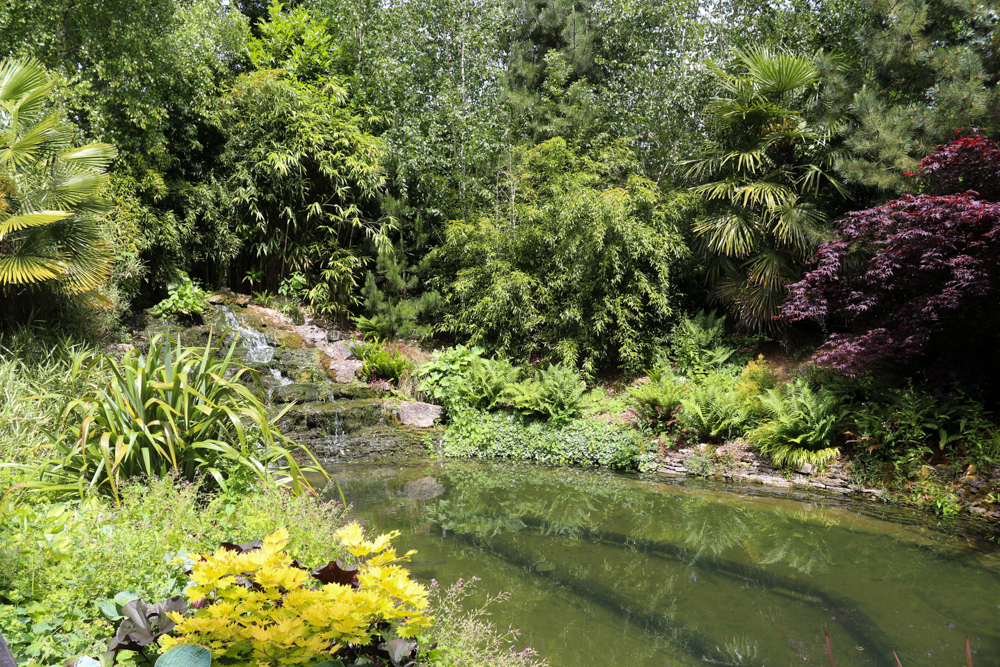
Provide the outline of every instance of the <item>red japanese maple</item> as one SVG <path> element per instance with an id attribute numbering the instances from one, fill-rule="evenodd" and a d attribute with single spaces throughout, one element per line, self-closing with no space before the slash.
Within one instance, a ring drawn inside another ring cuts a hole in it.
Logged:
<path id="1" fill-rule="evenodd" d="M 1000 146 L 995 142 L 978 135 L 972 135 L 938 146 L 936 150 L 921 161 L 917 172 L 912 174 L 926 193 L 939 195 L 952 194 L 972 190 L 977 192 L 981 200 L 1000 201 Z"/>
<path id="2" fill-rule="evenodd" d="M 906 195 L 883 206 L 848 214 L 839 224 L 837 238 L 818 247 L 815 269 L 791 286 L 781 316 L 788 321 L 815 319 L 833 326 L 845 325 L 850 333 L 832 334 L 814 356 L 814 361 L 828 364 L 850 375 L 882 368 L 919 365 L 917 370 L 937 379 L 976 381 L 997 374 L 1000 337 L 1000 203 L 985 201 L 973 192 L 943 196 Z M 927 172 L 936 176 L 939 188 L 954 182 L 968 182 L 951 160 L 926 165 Z M 959 139 L 953 152 L 963 160 L 982 147 Z"/>

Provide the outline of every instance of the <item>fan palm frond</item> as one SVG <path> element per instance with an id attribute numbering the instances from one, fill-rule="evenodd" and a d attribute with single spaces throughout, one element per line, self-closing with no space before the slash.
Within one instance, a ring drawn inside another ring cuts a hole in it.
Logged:
<path id="1" fill-rule="evenodd" d="M 97 143 L 71 147 L 72 128 L 54 112 L 46 112 L 45 103 L 55 84 L 40 64 L 32 60 L 5 60 L 0 63 L 0 242 L 0 285 L 49 285 L 69 295 L 89 293 L 109 278 L 113 264 L 113 249 L 103 234 L 99 216 L 107 211 L 107 203 L 98 195 L 106 180 L 105 171 L 118 153 L 113 146 Z"/>
<path id="2" fill-rule="evenodd" d="M 819 74 L 813 62 L 809 59 L 786 52 L 774 52 L 764 46 L 737 51 L 737 58 L 746 67 L 748 74 L 754 81 L 762 92 L 769 94 L 783 94 L 815 84 L 819 79 Z"/>
<path id="3" fill-rule="evenodd" d="M 831 174 L 837 153 L 832 145 L 839 121 L 821 110 L 813 112 L 818 98 L 819 69 L 810 59 L 758 47 L 737 52 L 736 69 L 730 72 L 711 65 L 721 92 L 705 107 L 710 126 L 716 132 L 715 141 L 706 142 L 698 155 L 684 163 L 687 177 L 699 183 L 691 188 L 703 198 L 707 212 L 695 222 L 694 229 L 716 297 L 731 309 L 742 325 L 759 329 L 772 327 L 787 284 L 796 277 L 821 236 L 825 219 L 811 203 L 831 190 L 845 196 L 844 187 Z"/>
<path id="4" fill-rule="evenodd" d="M 742 257 L 753 251 L 759 242 L 760 225 L 756 224 L 756 220 L 749 219 L 734 212 L 727 211 L 716 215 L 700 218 L 695 222 L 694 231 L 706 239 L 709 250 L 714 253 L 731 257 Z"/>

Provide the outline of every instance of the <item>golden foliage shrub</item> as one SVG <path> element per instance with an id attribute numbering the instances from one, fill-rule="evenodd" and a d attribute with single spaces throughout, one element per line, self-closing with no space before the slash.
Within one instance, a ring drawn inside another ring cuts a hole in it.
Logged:
<path id="1" fill-rule="evenodd" d="M 192 554 L 191 584 L 184 593 L 196 610 L 191 616 L 170 615 L 177 624 L 173 632 L 160 643 L 163 651 L 182 644 L 198 644 L 212 650 L 213 659 L 225 658 L 263 667 L 298 665 L 314 661 L 319 656 L 334 656 L 348 645 L 366 646 L 376 638 L 376 626 L 390 624 L 399 637 L 415 637 L 431 624 L 426 612 L 428 589 L 410 579 L 408 571 L 398 563 L 405 562 L 413 552 L 399 556 L 389 543 L 399 532 L 382 535 L 373 541 L 366 540 L 361 526 L 354 522 L 337 531 L 336 536 L 357 562 L 357 586 L 330 583 L 314 588 L 310 571 L 300 568 L 284 550 L 289 534 L 283 527 L 264 539 L 261 549 L 242 553 L 221 549 L 210 555 Z"/>
<path id="2" fill-rule="evenodd" d="M 763 355 L 758 355 L 757 359 L 749 361 L 739 376 L 735 389 L 740 400 L 748 409 L 751 418 L 757 420 L 767 416 L 761 401 L 761 396 L 766 394 L 768 390 L 778 387 L 781 383 L 781 379 L 775 365 L 771 362 L 765 359 Z"/>

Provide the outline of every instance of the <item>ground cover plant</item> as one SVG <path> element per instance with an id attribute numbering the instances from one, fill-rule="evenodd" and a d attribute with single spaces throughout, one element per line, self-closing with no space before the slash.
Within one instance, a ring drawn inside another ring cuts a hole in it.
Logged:
<path id="1" fill-rule="evenodd" d="M 56 398 L 31 400 L 38 396 L 52 395 L 58 391 L 72 391 L 80 386 L 72 381 L 71 371 L 73 358 L 81 349 L 69 336 L 47 335 L 39 329 L 24 327 L 0 335 L 0 450 L 3 460 L 9 462 L 25 462 L 33 459 L 46 444 L 44 430 L 54 427 L 57 414 Z"/>
<path id="2" fill-rule="evenodd" d="M 493 458 L 532 462 L 549 465 L 601 466 L 616 469 L 637 469 L 645 450 L 642 437 L 633 430 L 589 419 L 579 419 L 561 423 L 552 423 L 533 419 L 511 412 L 483 412 L 471 409 L 460 409 L 453 417 L 442 445 L 444 453 L 449 456 L 467 458 Z"/>
<path id="3" fill-rule="evenodd" d="M 118 620 L 112 600 L 125 590 L 127 599 L 163 600 L 182 592 L 186 579 L 183 568 L 170 563 L 174 557 L 187 551 L 214 550 L 221 541 L 247 542 L 288 524 L 293 552 L 303 560 L 315 561 L 340 555 L 330 551 L 336 542 L 333 532 L 343 523 L 341 506 L 264 488 L 235 497 L 207 493 L 199 486 L 171 476 L 155 481 L 137 479 L 122 485 L 120 505 L 95 497 L 82 501 L 54 502 L 35 493 L 8 504 L 1 519 L 6 534 L 2 544 L 0 630 L 16 655 L 34 659 L 40 664 L 53 664 L 85 654 L 102 654 Z"/>
<path id="4" fill-rule="evenodd" d="M 224 577 L 228 568 L 255 569 L 247 564 L 254 560 L 261 576 L 270 573 L 267 586 L 282 586 L 288 596 L 287 580 L 271 576 L 280 571 L 293 578 L 310 577 L 309 571 L 288 566 L 289 562 L 316 563 L 340 562 L 315 570 L 321 584 L 339 581 L 347 586 L 325 586 L 314 595 L 347 595 L 345 610 L 356 609 L 340 620 L 371 622 L 370 611 L 387 607 L 374 603 L 388 595 L 415 595 L 414 603 L 435 618 L 426 646 L 434 644 L 431 636 L 449 640 L 446 664 L 531 665 L 535 662 L 514 656 L 510 643 L 473 610 L 460 612 L 446 594 L 430 608 L 425 608 L 426 590 L 407 579 L 389 546 L 389 536 L 367 540 L 356 524 L 348 525 L 342 504 L 265 488 L 233 495 L 219 494 L 172 476 L 157 481 L 134 480 L 123 486 L 121 505 L 96 497 L 83 501 L 52 502 L 34 494 L 24 497 L 0 517 L 6 535 L 0 543 L 0 630 L 16 656 L 51 666 L 86 655 L 99 656 L 117 645 L 119 664 L 134 664 L 138 647 L 155 661 L 158 650 L 196 640 L 215 649 L 211 619 L 226 607 L 226 597 L 244 589 L 221 586 L 210 597 L 219 599 L 212 606 L 197 603 L 205 596 L 190 587 L 207 576 Z M 155 603 L 186 594 L 190 621 L 171 628 L 171 640 L 135 645 L 141 635 L 120 632 L 130 603 L 142 599 L 150 610 Z M 295 639 L 284 633 L 270 651 L 286 642 L 299 645 L 302 660 L 288 664 L 314 664 L 321 660 L 310 653 L 308 634 Z M 226 551 L 242 545 L 252 548 L 260 536 L 278 534 L 272 545 L 283 544 L 280 553 Z M 218 653 L 246 650 L 228 634 Z M 475 624 L 478 632 L 455 642 L 450 641 L 468 624 Z M 380 640 L 350 650 L 379 653 Z M 415 622 L 412 628 L 423 627 L 412 609 L 405 614 Z M 269 597 L 260 600 L 262 614 L 273 616 L 266 608 Z M 437 619 L 437 604 L 449 611 L 447 616 Z M 195 553 L 206 553 L 206 561 L 196 561 Z M 309 600 L 301 600 L 304 620 Z M 338 656 L 352 665 L 343 648 Z M 201 565 L 188 574 L 193 559 Z M 282 652 L 283 657 L 292 658 L 294 651 Z M 115 643 L 116 628 L 123 641 Z"/>

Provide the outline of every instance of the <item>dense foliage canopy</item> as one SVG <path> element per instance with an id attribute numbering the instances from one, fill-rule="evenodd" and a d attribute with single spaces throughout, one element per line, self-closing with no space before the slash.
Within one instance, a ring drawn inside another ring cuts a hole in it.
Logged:
<path id="1" fill-rule="evenodd" d="M 714 301 L 729 311 L 731 324 L 773 332 L 790 320 L 775 320 L 788 285 L 798 280 L 831 221 L 852 209 L 876 208 L 900 194 L 974 190 L 991 199 L 991 173 L 952 175 L 922 159 L 957 131 L 971 135 L 956 150 L 972 164 L 998 129 L 996 11 L 970 0 L 931 5 L 918 0 L 793 2 L 780 8 L 751 1 L 543 0 L 441 0 L 250 2 L 155 0 L 134 11 L 118 0 L 78 3 L 17 0 L 0 8 L 0 55 L 36 57 L 54 79 L 52 102 L 72 126 L 73 144 L 115 144 L 121 152 L 101 192 L 112 203 L 99 232 L 114 243 L 115 269 L 94 274 L 120 313 L 156 301 L 186 274 L 206 285 L 285 295 L 319 314 L 387 336 L 448 337 L 485 344 L 519 359 L 569 360 L 591 372 L 607 366 L 644 367 L 680 312 Z"/>

